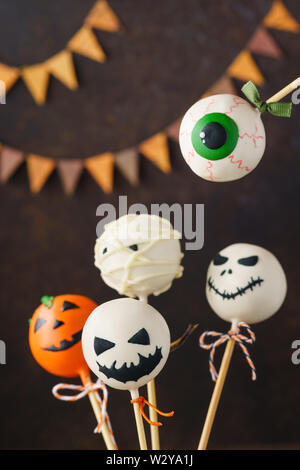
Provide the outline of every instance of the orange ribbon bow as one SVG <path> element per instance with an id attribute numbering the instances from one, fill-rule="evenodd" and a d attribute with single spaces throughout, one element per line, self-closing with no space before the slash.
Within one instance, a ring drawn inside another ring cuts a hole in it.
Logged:
<path id="1" fill-rule="evenodd" d="M 163 416 L 170 417 L 174 415 L 174 411 L 173 411 L 166 413 L 161 411 L 148 401 L 142 396 L 139 396 L 139 397 L 130 401 L 131 404 L 138 403 L 140 411 L 145 420 L 150 424 L 156 426 L 162 426 L 162 423 L 158 422 L 154 422 L 150 420 L 147 416 L 144 411 L 144 406 L 147 405 L 152 408 L 159 414 Z"/>
<path id="2" fill-rule="evenodd" d="M 223 334 L 215 331 L 207 331 L 202 334 L 199 341 L 200 343 L 200 347 L 207 350 L 211 350 L 209 358 L 209 368 L 213 381 L 217 381 L 218 375 L 214 365 L 214 361 L 215 351 L 217 347 L 221 345 L 225 342 L 231 339 L 237 342 L 238 345 L 240 346 L 251 369 L 252 380 L 256 380 L 256 371 L 255 366 L 246 347 L 244 343 L 253 344 L 256 339 L 255 335 L 248 324 L 244 322 L 238 322 L 236 330 L 230 330 L 227 334 Z M 205 337 L 219 337 L 215 342 L 208 344 L 205 343 Z M 248 337 L 240 333 L 240 328 L 245 328 L 249 336 Z"/>

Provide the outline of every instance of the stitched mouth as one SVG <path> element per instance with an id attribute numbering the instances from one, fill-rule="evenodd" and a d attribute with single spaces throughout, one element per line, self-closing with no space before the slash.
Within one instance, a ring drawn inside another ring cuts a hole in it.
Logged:
<path id="1" fill-rule="evenodd" d="M 42 349 L 46 351 L 57 352 L 69 349 L 70 348 L 74 345 L 78 343 L 81 339 L 82 334 L 82 330 L 81 330 L 73 335 L 71 340 L 66 340 L 66 339 L 61 341 L 59 346 L 52 345 Z"/>
<path id="2" fill-rule="evenodd" d="M 132 361 L 129 367 L 125 362 L 121 368 L 116 368 L 116 361 L 114 361 L 110 368 L 103 366 L 97 362 L 98 368 L 99 366 L 99 371 L 106 375 L 107 378 L 112 378 L 123 383 L 130 381 L 137 381 L 142 377 L 150 374 L 160 362 L 162 358 L 161 349 L 157 345 L 154 354 L 150 354 L 146 357 L 139 353 L 138 354 L 140 359 L 139 363 L 135 366 Z"/>
<path id="3" fill-rule="evenodd" d="M 225 290 L 222 292 L 215 286 L 211 277 L 208 280 L 208 285 L 210 290 L 213 290 L 216 294 L 220 296 L 224 299 L 229 299 L 227 300 L 233 299 L 233 300 L 238 296 L 243 296 L 248 290 L 252 291 L 254 287 L 259 286 L 265 281 L 259 277 L 257 279 L 253 279 L 253 277 L 251 277 L 247 285 L 243 287 L 236 287 L 236 291 L 232 292 L 228 292 Z"/>

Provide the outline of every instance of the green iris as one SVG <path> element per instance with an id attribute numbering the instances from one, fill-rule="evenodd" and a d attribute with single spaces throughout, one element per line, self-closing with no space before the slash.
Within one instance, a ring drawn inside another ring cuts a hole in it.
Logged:
<path id="1" fill-rule="evenodd" d="M 191 134 L 192 144 L 196 152 L 201 156 L 209 160 L 220 160 L 230 155 L 236 146 L 239 136 L 238 126 L 234 120 L 230 118 L 225 114 L 221 113 L 211 113 L 203 116 L 195 125 Z"/>

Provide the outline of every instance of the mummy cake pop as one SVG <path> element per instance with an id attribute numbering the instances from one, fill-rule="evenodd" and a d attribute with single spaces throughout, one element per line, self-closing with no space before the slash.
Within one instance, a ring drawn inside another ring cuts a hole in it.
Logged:
<path id="1" fill-rule="evenodd" d="M 253 324 L 267 319 L 276 313 L 283 303 L 287 289 L 287 284 L 285 274 L 277 258 L 269 251 L 259 246 L 242 243 L 238 243 L 229 246 L 221 251 L 210 263 L 207 275 L 206 294 L 208 302 L 217 315 L 228 322 L 241 321 Z"/>
<path id="2" fill-rule="evenodd" d="M 169 289 L 174 279 L 181 277 L 183 269 L 180 263 L 183 256 L 181 252 L 179 239 L 182 235 L 174 229 L 168 220 L 152 215 L 143 214 L 139 215 L 129 213 L 106 225 L 103 234 L 96 240 L 95 249 L 95 265 L 100 269 L 101 275 L 105 283 L 116 290 L 119 294 L 131 297 L 146 297 L 151 294 L 157 295 Z"/>
<path id="3" fill-rule="evenodd" d="M 265 150 L 266 140 L 264 126 L 261 119 L 261 113 L 244 99 L 230 94 L 221 94 L 204 98 L 194 104 L 186 113 L 182 121 L 179 133 L 179 139 L 182 155 L 192 170 L 200 177 L 215 182 L 222 182 L 240 179 L 250 173 L 259 163 Z"/>
<path id="4" fill-rule="evenodd" d="M 82 344 L 84 356 L 91 370 L 105 383 L 114 388 L 132 391 L 141 387 L 158 375 L 165 364 L 170 350 L 170 335 L 168 326 L 164 319 L 158 311 L 148 304 L 130 298 L 120 298 L 105 303 L 96 308 L 88 319 L 83 329 Z"/>

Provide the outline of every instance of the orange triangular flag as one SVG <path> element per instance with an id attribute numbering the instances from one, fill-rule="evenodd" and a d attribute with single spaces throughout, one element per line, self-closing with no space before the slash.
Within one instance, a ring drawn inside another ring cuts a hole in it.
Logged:
<path id="1" fill-rule="evenodd" d="M 183 116 L 181 116 L 181 117 L 171 124 L 165 129 L 165 134 L 177 142 L 179 141 L 179 131 Z"/>
<path id="2" fill-rule="evenodd" d="M 117 167 L 123 175 L 132 185 L 136 186 L 139 182 L 139 158 L 138 153 L 136 148 L 130 148 L 132 149 L 127 149 L 119 152 L 115 154 L 115 163 Z"/>
<path id="3" fill-rule="evenodd" d="M 112 32 L 116 32 L 121 29 L 121 25 L 119 20 L 109 5 L 106 0 L 98 0 L 90 12 L 86 19 L 86 24 L 92 27 Z"/>
<path id="4" fill-rule="evenodd" d="M 113 190 L 113 176 L 114 162 L 114 158 L 113 154 L 108 152 L 103 154 L 91 157 L 86 159 L 84 163 L 87 169 L 105 193 L 109 193 Z"/>
<path id="5" fill-rule="evenodd" d="M 58 163 L 58 170 L 63 186 L 64 190 L 67 195 L 72 195 L 75 190 L 81 175 L 83 168 L 83 164 L 82 160 L 63 160 Z"/>
<path id="6" fill-rule="evenodd" d="M 295 33 L 300 33 L 300 25 L 296 19 L 291 15 L 281 0 L 275 0 L 273 4 L 271 9 L 264 19 L 263 24 L 267 27 L 287 31 Z"/>
<path id="7" fill-rule="evenodd" d="M 87 26 L 83 26 L 71 39 L 68 44 L 69 49 L 72 51 L 85 56 L 93 60 L 100 62 L 105 62 L 106 58 L 105 54 L 98 41 L 97 38 L 91 29 Z"/>
<path id="8" fill-rule="evenodd" d="M 34 193 L 38 193 L 40 191 L 55 168 L 56 165 L 55 160 L 37 155 L 33 154 L 28 155 L 26 160 L 27 162 L 27 166 L 29 181 L 30 190 Z"/>
<path id="9" fill-rule="evenodd" d="M 57 54 L 47 61 L 47 67 L 49 72 L 56 78 L 69 88 L 73 90 L 77 88 L 78 84 L 75 70 L 71 51 L 64 50 Z"/>
<path id="10" fill-rule="evenodd" d="M 49 79 L 49 74 L 46 67 L 45 63 L 41 63 L 43 64 L 39 64 L 23 68 L 22 73 L 22 77 L 27 87 L 35 101 L 39 105 L 43 104 L 45 103 L 48 85 Z"/>
<path id="11" fill-rule="evenodd" d="M 3 146 L 1 151 L 0 158 L 1 163 L 0 170 L 0 179 L 1 183 L 6 183 L 9 179 L 15 172 L 19 166 L 20 166 L 24 159 L 24 153 L 20 151 L 7 146 Z"/>
<path id="12" fill-rule="evenodd" d="M 139 151 L 147 158 L 157 165 L 163 172 L 167 173 L 171 171 L 171 167 L 170 163 L 168 142 L 165 133 L 159 133 L 141 143 L 139 147 Z"/>
<path id="13" fill-rule="evenodd" d="M 248 44 L 248 48 L 251 52 L 279 59 L 282 58 L 283 54 L 281 50 L 275 41 L 266 29 L 260 26 L 258 27 Z"/>
<path id="14" fill-rule="evenodd" d="M 13 67 L 8 66 L 2 63 L 0 63 L 0 80 L 1 80 L 5 83 L 6 87 L 6 91 L 10 91 L 9 90 L 15 83 L 19 77 L 20 73 L 18 69 Z"/>
<path id="15" fill-rule="evenodd" d="M 238 79 L 242 81 L 247 81 L 251 80 L 258 85 L 262 85 L 265 81 L 263 76 L 260 71 L 253 59 L 249 51 L 243 50 L 236 58 L 228 68 L 227 73 L 233 78 Z"/>
<path id="16" fill-rule="evenodd" d="M 231 94 L 236 95 L 237 93 L 233 83 L 230 77 L 229 77 L 225 74 L 214 83 L 201 97 L 202 98 L 213 95 L 220 94 Z"/>

